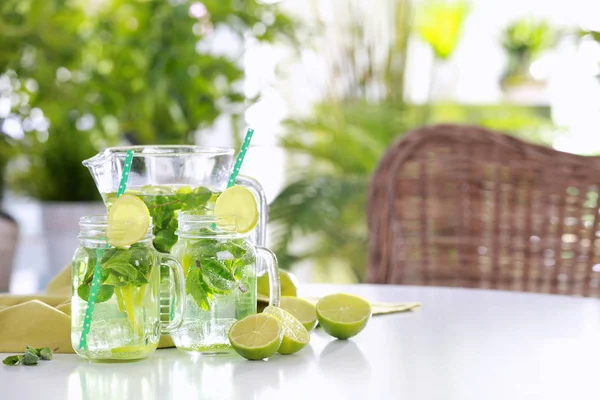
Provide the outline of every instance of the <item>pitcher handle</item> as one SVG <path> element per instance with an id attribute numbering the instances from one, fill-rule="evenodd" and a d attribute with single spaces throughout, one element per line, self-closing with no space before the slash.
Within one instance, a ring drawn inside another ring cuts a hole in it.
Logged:
<path id="1" fill-rule="evenodd" d="M 263 247 L 256 247 L 257 255 L 264 261 L 267 266 L 267 270 L 269 277 L 269 284 L 270 288 L 269 295 L 269 304 L 272 306 L 280 306 L 280 282 L 279 275 L 278 262 L 275 254 L 271 251 Z"/>
<path id="2" fill-rule="evenodd" d="M 159 255 L 161 266 L 165 266 L 169 267 L 172 273 L 168 275 L 173 284 L 168 294 L 171 301 L 167 302 L 168 306 L 166 311 L 161 308 L 161 335 L 168 335 L 178 328 L 182 323 L 185 312 L 186 300 L 184 273 L 181 265 L 175 258 L 170 255 L 160 253 Z M 169 321 L 168 323 L 162 321 Z"/>
<path id="3" fill-rule="evenodd" d="M 266 232 L 268 212 L 267 202 L 265 193 L 262 187 L 258 181 L 252 178 L 245 176 L 238 176 L 235 183 L 249 188 L 254 194 L 258 201 L 259 213 L 259 219 L 255 234 L 256 236 L 256 240 L 255 245 L 261 247 L 266 245 Z"/>

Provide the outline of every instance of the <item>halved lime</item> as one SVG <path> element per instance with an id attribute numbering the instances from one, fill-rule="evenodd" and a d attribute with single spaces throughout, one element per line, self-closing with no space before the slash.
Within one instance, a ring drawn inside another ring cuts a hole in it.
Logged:
<path id="1" fill-rule="evenodd" d="M 270 315 L 264 314 L 255 314 L 246 317 L 234 323 L 230 329 L 228 334 L 229 340 L 234 350 L 243 357 L 250 360 L 260 360 L 271 356 L 276 353 L 283 339 L 283 331 L 282 326 L 278 319 Z"/>
<path id="2" fill-rule="evenodd" d="M 297 280 L 293 274 L 285 270 L 279 269 L 280 282 L 280 286 L 281 296 L 297 296 Z M 257 290 L 258 294 L 269 297 L 270 291 L 270 287 L 268 274 L 265 273 L 259 276 L 257 280 Z"/>
<path id="3" fill-rule="evenodd" d="M 108 218 L 107 239 L 109 244 L 115 247 L 122 247 L 131 245 L 139 241 L 147 234 L 150 222 L 150 216 L 148 208 L 142 200 L 136 196 L 130 195 L 123 195 L 114 201 L 108 212 Z"/>
<path id="4" fill-rule="evenodd" d="M 280 321 L 283 328 L 283 339 L 277 351 L 283 355 L 292 354 L 304 348 L 310 342 L 310 334 L 301 322 L 288 312 L 278 307 L 269 306 L 264 309 L 263 313 L 271 315 L 275 317 Z"/>
<path id="5" fill-rule="evenodd" d="M 280 300 L 280 307 L 287 311 L 299 320 L 303 324 L 307 331 L 311 331 L 315 326 L 317 322 L 316 309 L 315 305 L 314 305 L 308 301 L 301 298 L 289 296 L 282 296 Z"/>
<path id="6" fill-rule="evenodd" d="M 347 339 L 356 335 L 363 330 L 371 316 L 371 304 L 366 300 L 357 296 L 339 293 L 326 296 L 320 299 L 316 305 L 316 312 L 320 326 L 330 335 L 340 339 Z"/>
<path id="7" fill-rule="evenodd" d="M 250 190 L 242 186 L 232 186 L 220 194 L 215 203 L 214 214 L 217 218 L 223 218 L 234 223 L 236 231 L 240 233 L 246 233 L 255 228 L 258 223 L 259 215 L 256 199 Z"/>

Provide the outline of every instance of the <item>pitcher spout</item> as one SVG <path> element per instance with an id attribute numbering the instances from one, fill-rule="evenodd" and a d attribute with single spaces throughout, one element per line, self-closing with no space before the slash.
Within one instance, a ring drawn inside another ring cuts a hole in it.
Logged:
<path id="1" fill-rule="evenodd" d="M 100 165 L 108 161 L 109 161 L 110 155 L 110 151 L 109 149 L 105 149 L 100 152 L 94 156 L 90 158 L 83 161 L 82 160 L 82 164 L 88 168 L 92 168 Z"/>

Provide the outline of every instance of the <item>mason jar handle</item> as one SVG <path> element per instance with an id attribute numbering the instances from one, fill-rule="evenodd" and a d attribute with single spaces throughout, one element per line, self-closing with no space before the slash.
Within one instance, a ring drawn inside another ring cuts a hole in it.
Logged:
<path id="1" fill-rule="evenodd" d="M 254 244 L 257 246 L 266 246 L 266 232 L 268 212 L 266 195 L 262 187 L 258 181 L 250 177 L 238 175 L 235 183 L 249 188 L 254 194 L 258 201 L 259 213 L 259 219 L 255 234 L 256 236 L 256 241 Z"/>
<path id="2" fill-rule="evenodd" d="M 263 247 L 256 247 L 257 254 L 263 261 L 267 267 L 267 272 L 269 276 L 269 284 L 270 288 L 269 293 L 269 304 L 273 306 L 280 306 L 280 282 L 279 275 L 278 262 L 275 254 L 271 251 Z"/>
<path id="3" fill-rule="evenodd" d="M 171 288 L 169 295 L 172 300 L 168 302 L 169 305 L 168 310 L 164 311 L 161 306 L 161 321 L 169 321 L 169 323 L 161 322 L 161 335 L 168 335 L 178 328 L 182 323 L 185 312 L 186 298 L 184 274 L 182 267 L 178 261 L 170 255 L 161 253 L 159 255 L 161 266 L 166 266 L 170 268 L 171 272 L 168 278 L 172 280 L 173 286 L 169 285 Z"/>

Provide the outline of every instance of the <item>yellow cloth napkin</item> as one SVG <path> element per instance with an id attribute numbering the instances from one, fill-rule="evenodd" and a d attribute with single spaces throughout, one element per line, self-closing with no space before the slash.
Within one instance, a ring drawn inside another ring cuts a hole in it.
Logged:
<path id="1" fill-rule="evenodd" d="M 22 295 L 0 294 L 0 352 L 23 352 L 26 346 L 58 348 L 57 353 L 74 353 L 71 345 L 70 330 L 71 267 L 69 265 L 48 283 L 45 293 L 36 295 Z M 412 310 L 420 306 L 420 303 L 372 303 L 373 315 L 377 315 L 408 311 Z M 162 336 L 159 343 L 158 348 L 164 348 L 175 347 L 170 336 Z M 259 308 L 269 302 L 268 298 L 259 295 Z M 318 298 L 305 298 L 314 303 L 318 302 Z"/>
<path id="2" fill-rule="evenodd" d="M 377 315 L 381 315 L 402 312 L 410 311 L 415 309 L 421 306 L 421 304 L 417 302 L 388 303 L 387 303 L 371 302 L 373 316 Z M 269 298 L 262 295 L 258 295 L 259 309 L 263 308 L 269 302 Z M 301 297 L 304 299 L 314 304 L 318 302 L 319 298 L 315 297 Z"/>
<path id="3" fill-rule="evenodd" d="M 47 285 L 45 293 L 36 295 L 22 295 L 0 294 L 0 352 L 23 352 L 27 345 L 35 347 L 45 347 L 58 348 L 57 353 L 74 353 L 71 343 L 70 333 L 71 327 L 70 311 L 71 287 L 71 268 L 69 264 L 56 276 Z M 162 336 L 158 348 L 175 347 L 169 336 Z"/>

